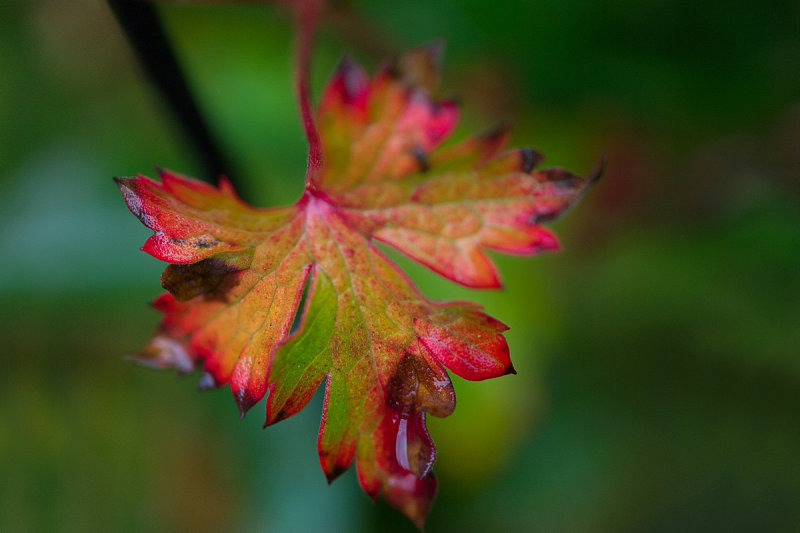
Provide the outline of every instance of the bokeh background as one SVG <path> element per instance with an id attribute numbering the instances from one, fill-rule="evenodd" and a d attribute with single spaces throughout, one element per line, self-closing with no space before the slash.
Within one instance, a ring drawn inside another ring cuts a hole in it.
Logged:
<path id="1" fill-rule="evenodd" d="M 609 161 L 606 177 L 556 226 L 564 252 L 532 258 L 497 257 L 507 289 L 496 292 L 466 291 L 394 255 L 427 294 L 440 298 L 472 298 L 512 327 L 508 335 L 518 375 L 478 384 L 456 379 L 459 407 L 450 418 L 429 423 L 439 451 L 440 494 L 429 519 L 428 531 L 797 531 L 800 518 L 800 4 L 795 1 L 637 1 L 361 0 L 349 2 L 323 29 L 313 65 L 316 91 L 345 52 L 373 67 L 383 54 L 441 37 L 448 42 L 442 94 L 463 101 L 465 117 L 456 138 L 506 120 L 515 123 L 515 144 L 532 145 L 548 155 L 548 163 L 585 173 L 605 154 Z M 158 318 L 146 303 L 158 294 L 161 264 L 137 249 L 150 233 L 127 211 L 110 177 L 150 172 L 155 164 L 207 178 L 172 115 L 145 78 L 107 5 L 99 0 L 13 0 L 0 3 L 0 335 L 0 531 L 413 531 L 411 524 L 380 501 L 373 505 L 358 487 L 352 470 L 328 488 L 314 451 L 321 398 L 296 417 L 263 431 L 258 406 L 241 422 L 229 391 L 195 392 L 195 380 L 131 366 L 122 357 L 143 345 Z M 159 5 L 160 14 L 214 131 L 233 161 L 246 198 L 261 206 L 292 202 L 301 192 L 306 148 L 292 96 L 288 21 L 266 5 Z"/>

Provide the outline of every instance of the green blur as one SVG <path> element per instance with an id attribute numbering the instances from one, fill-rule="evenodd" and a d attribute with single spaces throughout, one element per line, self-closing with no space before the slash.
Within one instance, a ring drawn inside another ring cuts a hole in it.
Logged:
<path id="1" fill-rule="evenodd" d="M 316 52 L 313 77 L 316 93 L 344 52 L 373 67 L 383 54 L 441 37 L 448 41 L 441 95 L 459 99 L 465 109 L 459 137 L 508 121 L 515 123 L 514 143 L 530 145 L 548 155 L 547 163 L 586 174 L 604 154 L 609 162 L 606 177 L 555 226 L 563 252 L 531 258 L 496 257 L 507 289 L 495 292 L 463 290 L 393 253 L 426 294 L 439 298 L 476 300 L 512 328 L 507 335 L 518 374 L 479 384 L 456 379 L 457 409 L 448 419 L 429 421 L 438 449 L 440 492 L 428 522 L 428 531 L 795 531 L 800 515 L 800 3 L 776 1 L 611 0 L 607 2 L 474 0 L 355 1 L 343 16 L 326 23 Z M 262 431 L 263 407 L 256 406 L 242 422 L 229 391 L 195 392 L 196 379 L 134 367 L 122 358 L 144 344 L 158 317 L 146 304 L 158 294 L 161 264 L 137 249 L 150 233 L 127 211 L 110 177 L 152 172 L 153 164 L 205 178 L 169 111 L 148 86 L 107 6 L 100 0 L 13 0 L 0 4 L 0 330 L 5 362 L 0 380 L 0 531 L 414 531 L 413 525 L 381 501 L 373 505 L 358 487 L 353 468 L 328 488 L 315 452 L 321 397 L 295 417 Z M 270 6 L 168 4 L 160 8 L 199 100 L 241 175 L 233 176 L 253 204 L 280 205 L 298 198 L 304 181 L 305 144 L 292 93 L 288 21 Z"/>

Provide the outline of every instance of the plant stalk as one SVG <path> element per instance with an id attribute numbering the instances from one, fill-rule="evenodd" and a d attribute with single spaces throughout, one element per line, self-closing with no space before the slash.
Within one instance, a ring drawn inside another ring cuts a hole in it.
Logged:
<path id="1" fill-rule="evenodd" d="M 108 0 L 108 4 L 124 32 L 145 72 L 178 120 L 184 134 L 197 156 L 202 167 L 205 179 L 214 182 L 221 175 L 226 175 L 232 182 L 236 172 L 230 160 L 226 157 L 217 140 L 212 133 L 189 86 L 174 50 L 159 19 L 156 9 L 151 3 L 126 0 Z M 241 183 L 233 182 L 238 192 L 242 196 Z"/>

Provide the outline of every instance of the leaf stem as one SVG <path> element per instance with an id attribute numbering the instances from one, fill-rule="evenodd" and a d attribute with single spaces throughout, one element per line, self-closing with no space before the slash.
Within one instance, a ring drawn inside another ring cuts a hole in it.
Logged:
<path id="1" fill-rule="evenodd" d="M 300 108 L 301 119 L 309 145 L 305 185 L 307 190 L 314 190 L 323 167 L 324 157 L 320 138 L 314 120 L 311 108 L 309 82 L 311 52 L 316 28 L 321 14 L 325 6 L 324 0 L 300 0 L 291 4 L 294 13 L 296 25 L 295 44 L 295 58 L 294 71 L 296 94 Z"/>

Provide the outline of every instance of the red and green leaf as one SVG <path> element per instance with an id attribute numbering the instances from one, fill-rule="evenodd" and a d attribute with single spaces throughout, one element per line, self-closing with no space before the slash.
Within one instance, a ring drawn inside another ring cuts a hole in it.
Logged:
<path id="1" fill-rule="evenodd" d="M 447 370 L 472 381 L 514 373 L 502 324 L 469 302 L 431 302 L 375 245 L 384 242 L 445 277 L 469 287 L 499 287 L 499 275 L 486 250 L 525 255 L 557 248 L 557 240 L 541 223 L 554 218 L 575 201 L 591 182 L 559 169 L 535 170 L 542 157 L 530 149 L 503 150 L 509 134 L 503 130 L 440 148 L 457 123 L 458 111 L 454 103 L 434 101 L 428 92 L 436 73 L 429 49 L 415 52 L 370 78 L 355 63 L 344 61 L 323 93 L 316 115 L 324 163 L 311 177 L 300 200 L 290 207 L 259 209 L 243 204 L 224 177 L 216 187 L 160 169 L 160 183 L 143 176 L 117 179 L 128 207 L 154 233 L 142 249 L 169 264 L 161 278 L 166 292 L 153 305 L 164 314 L 155 335 L 140 355 L 148 364 L 186 371 L 200 365 L 205 372 L 202 384 L 229 385 L 243 415 L 266 395 L 266 426 L 300 412 L 325 380 L 325 397 L 318 443 L 320 463 L 330 482 L 356 461 L 359 481 L 370 497 L 382 496 L 421 527 L 437 490 L 432 470 L 436 450 L 426 428 L 425 416 L 447 417 L 455 407 L 455 395 Z"/>

